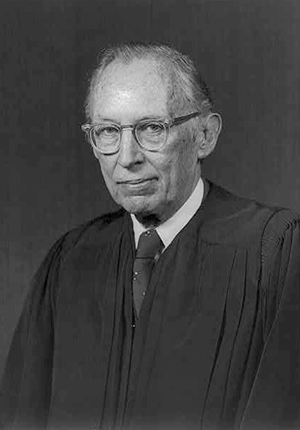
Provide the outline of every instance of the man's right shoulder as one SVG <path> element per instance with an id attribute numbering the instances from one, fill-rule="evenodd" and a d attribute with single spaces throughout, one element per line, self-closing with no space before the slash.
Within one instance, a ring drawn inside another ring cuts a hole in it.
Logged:
<path id="1" fill-rule="evenodd" d="M 119 210 L 111 213 L 107 213 L 86 222 L 68 231 L 57 240 L 54 246 L 59 246 L 61 253 L 64 254 L 78 246 L 85 246 L 104 245 L 107 243 L 111 243 L 124 229 L 126 224 L 128 224 L 128 219 L 130 218 L 124 209 Z"/>

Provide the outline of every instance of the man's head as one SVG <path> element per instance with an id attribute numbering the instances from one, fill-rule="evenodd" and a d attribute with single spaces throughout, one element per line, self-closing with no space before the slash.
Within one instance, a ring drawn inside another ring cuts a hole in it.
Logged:
<path id="1" fill-rule="evenodd" d="M 162 222 L 171 217 L 185 202 L 195 187 L 201 175 L 201 161 L 214 149 L 221 126 L 219 115 L 212 114 L 212 102 L 207 88 L 203 80 L 199 78 L 190 59 L 169 47 L 152 45 L 125 45 L 117 48 L 111 48 L 105 51 L 92 78 L 86 104 L 86 115 L 92 125 L 105 123 L 104 133 L 111 135 L 114 128 L 107 128 L 106 124 L 110 122 L 119 125 L 135 125 L 138 121 L 151 120 L 166 122 L 167 131 L 165 144 L 157 150 L 150 150 L 146 144 L 146 149 L 139 144 L 131 128 L 122 129 L 118 149 L 109 155 L 94 149 L 94 154 L 99 160 L 105 182 L 114 200 L 128 211 L 135 214 L 145 224 Z M 199 116 L 180 124 L 168 127 L 172 119 L 199 111 Z M 150 124 L 149 129 L 154 130 L 155 124 Z"/>

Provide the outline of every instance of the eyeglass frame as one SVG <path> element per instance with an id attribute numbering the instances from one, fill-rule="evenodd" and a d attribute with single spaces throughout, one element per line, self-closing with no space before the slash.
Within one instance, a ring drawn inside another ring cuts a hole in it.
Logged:
<path id="1" fill-rule="evenodd" d="M 202 112 L 196 111 L 195 112 L 169 120 L 157 120 L 153 119 L 145 120 L 140 120 L 133 124 L 122 125 L 112 122 L 107 122 L 118 128 L 120 133 L 119 137 L 119 141 L 117 150 L 110 152 L 105 152 L 98 148 L 93 141 L 92 134 L 94 128 L 102 124 L 89 124 L 91 123 L 82 124 L 81 127 L 82 131 L 86 134 L 92 147 L 95 151 L 104 155 L 112 155 L 117 153 L 120 149 L 121 140 L 122 136 L 122 131 L 126 129 L 131 129 L 134 137 L 140 148 L 147 151 L 154 152 L 159 152 L 163 148 L 166 143 L 171 127 L 181 124 L 193 118 L 200 116 Z M 161 123 L 164 127 L 166 132 L 166 135 L 164 143 L 160 145 L 158 149 L 149 149 L 144 147 L 139 141 L 136 133 L 136 129 L 140 123 L 147 122 L 151 123 L 151 121 L 157 122 Z"/>

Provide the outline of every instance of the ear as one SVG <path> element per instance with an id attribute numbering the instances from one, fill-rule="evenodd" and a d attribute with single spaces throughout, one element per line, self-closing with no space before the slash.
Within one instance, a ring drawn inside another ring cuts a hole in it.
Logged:
<path id="1" fill-rule="evenodd" d="M 199 159 L 206 158 L 214 149 L 217 143 L 218 137 L 221 131 L 222 125 L 222 121 L 221 116 L 217 113 L 212 113 L 204 120 L 203 129 L 200 133 L 198 141 L 198 155 Z"/>

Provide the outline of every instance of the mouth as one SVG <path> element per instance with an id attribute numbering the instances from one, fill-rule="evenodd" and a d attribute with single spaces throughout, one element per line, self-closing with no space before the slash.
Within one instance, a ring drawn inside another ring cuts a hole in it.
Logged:
<path id="1" fill-rule="evenodd" d="M 153 191 L 155 187 L 155 183 L 156 179 L 154 178 L 141 178 L 137 179 L 133 179 L 129 180 L 119 181 L 116 183 L 124 190 L 122 191 L 126 194 L 133 195 L 142 195 L 149 194 L 153 193 Z"/>
<path id="2" fill-rule="evenodd" d="M 140 179 L 136 179 L 121 181 L 116 182 L 121 185 L 130 185 L 134 186 L 135 185 L 139 185 L 147 183 L 154 180 L 154 178 L 138 178 Z"/>

